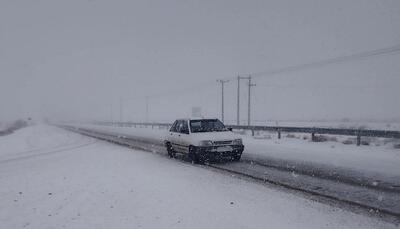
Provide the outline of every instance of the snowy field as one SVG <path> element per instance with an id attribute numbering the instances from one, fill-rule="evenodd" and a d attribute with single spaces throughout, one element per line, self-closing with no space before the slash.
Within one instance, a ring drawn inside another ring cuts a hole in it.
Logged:
<path id="1" fill-rule="evenodd" d="M 291 138 L 284 137 L 278 140 L 276 136 L 270 139 L 256 139 L 245 135 L 246 153 L 260 157 L 266 156 L 272 158 L 278 158 L 284 160 L 307 162 L 329 166 L 346 168 L 350 168 L 359 171 L 374 172 L 391 175 L 396 175 L 400 176 L 400 150 L 392 148 L 392 145 L 372 146 L 364 146 L 346 145 L 339 142 L 313 142 L 306 140 L 290 137 Z"/>
<path id="2" fill-rule="evenodd" d="M 341 120 L 333 121 L 278 121 L 264 120 L 266 121 L 257 120 L 252 120 L 252 125 L 276 126 L 303 127 L 309 127 L 332 128 L 356 129 L 362 128 L 363 129 L 384 130 L 400 131 L 400 121 L 355 121 L 351 120 L 345 121 Z M 235 125 L 237 121 L 233 120 L 229 120 L 231 121 L 227 121 L 228 124 Z M 240 124 L 247 124 L 247 120 L 242 120 Z"/>
<path id="3" fill-rule="evenodd" d="M 0 214 L 1 228 L 190 228 L 399 228 L 394 225 L 327 205 L 311 201 L 276 188 L 247 181 L 175 160 L 171 160 L 157 154 L 153 154 L 111 144 L 53 127 L 44 125 L 35 125 L 17 131 L 12 135 L 0 137 Z"/>
<path id="4" fill-rule="evenodd" d="M 332 128 L 357 129 L 361 128 L 364 129 L 379 130 L 383 130 L 400 131 L 400 119 L 386 120 L 362 120 L 340 119 L 338 120 L 251 120 L 251 125 L 270 126 L 277 126 L 300 127 L 309 127 Z M 159 123 L 172 123 L 176 120 L 170 119 L 158 119 L 156 120 L 150 120 L 150 122 Z M 234 120 L 226 120 L 223 122 L 227 125 L 236 125 L 238 121 Z M 243 119 L 239 121 L 241 125 L 247 125 L 247 119 Z M 131 120 L 134 122 L 141 122 L 144 120 Z"/>

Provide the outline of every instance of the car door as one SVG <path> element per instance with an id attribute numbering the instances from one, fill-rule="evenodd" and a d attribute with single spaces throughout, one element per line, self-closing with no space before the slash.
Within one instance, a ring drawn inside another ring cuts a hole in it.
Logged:
<path id="1" fill-rule="evenodd" d="M 178 121 L 175 121 L 172 125 L 168 132 L 167 141 L 171 143 L 172 144 L 172 148 L 174 148 L 173 145 L 176 140 L 176 136 L 175 136 L 177 132 L 176 129 L 178 125 Z"/>
<path id="2" fill-rule="evenodd" d="M 181 142 L 182 141 L 181 138 L 184 120 L 178 120 L 175 127 L 171 133 L 170 132 L 171 142 L 172 148 L 177 152 L 184 153 L 185 149 Z"/>
<path id="3" fill-rule="evenodd" d="M 183 153 L 188 153 L 190 144 L 190 133 L 189 129 L 188 120 L 184 120 L 183 119 L 182 124 L 180 131 L 179 140 L 179 144 L 181 145 L 181 149 Z"/>
<path id="4" fill-rule="evenodd" d="M 176 127 L 176 132 L 173 132 L 172 135 L 173 141 L 171 142 L 174 150 L 181 153 L 187 153 L 188 149 L 188 140 L 189 130 L 188 125 L 186 120 L 178 120 Z"/>
<path id="5" fill-rule="evenodd" d="M 175 121 L 171 128 L 169 132 L 168 139 L 169 143 L 170 142 L 173 149 L 173 150 L 178 151 L 179 151 L 179 138 L 180 120 L 176 120 L 178 121 Z"/>

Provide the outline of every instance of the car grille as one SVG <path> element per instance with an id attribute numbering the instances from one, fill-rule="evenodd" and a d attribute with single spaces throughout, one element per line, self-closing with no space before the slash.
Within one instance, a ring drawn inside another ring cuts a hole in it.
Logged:
<path id="1" fill-rule="evenodd" d="M 214 141 L 214 145 L 232 145 L 232 141 Z"/>

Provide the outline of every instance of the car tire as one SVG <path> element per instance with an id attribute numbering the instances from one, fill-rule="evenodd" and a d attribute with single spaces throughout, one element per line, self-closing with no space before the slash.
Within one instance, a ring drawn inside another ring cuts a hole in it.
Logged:
<path id="1" fill-rule="evenodd" d="M 167 152 L 169 157 L 172 158 L 176 157 L 175 156 L 175 153 L 173 149 L 172 148 L 171 143 L 167 142 L 166 145 Z"/>
<path id="2" fill-rule="evenodd" d="M 196 153 L 196 147 L 192 146 L 189 146 L 189 150 L 188 155 L 189 160 L 194 164 L 198 164 L 199 162 L 199 157 Z"/>
<path id="3" fill-rule="evenodd" d="M 233 161 L 240 161 L 241 157 L 241 154 L 236 154 L 238 155 L 235 155 L 232 157 Z"/>

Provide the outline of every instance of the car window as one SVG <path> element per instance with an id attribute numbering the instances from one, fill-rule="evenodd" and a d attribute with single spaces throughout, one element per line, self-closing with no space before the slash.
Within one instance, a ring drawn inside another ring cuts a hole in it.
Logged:
<path id="1" fill-rule="evenodd" d="M 181 122 L 181 126 L 180 133 L 187 134 L 189 134 L 189 129 L 187 121 L 185 121 L 185 120 Z"/>
<path id="2" fill-rule="evenodd" d="M 177 125 L 178 121 L 175 121 L 171 127 L 170 130 L 170 132 L 177 132 Z"/>
<path id="3" fill-rule="evenodd" d="M 217 119 L 206 119 L 204 120 L 191 120 L 190 123 L 191 132 L 193 133 L 202 132 L 210 132 L 227 131 L 227 130 L 223 123 Z"/>
<path id="4" fill-rule="evenodd" d="M 178 120 L 176 126 L 176 131 L 174 131 L 180 133 L 182 126 L 182 121 L 180 120 Z"/>

